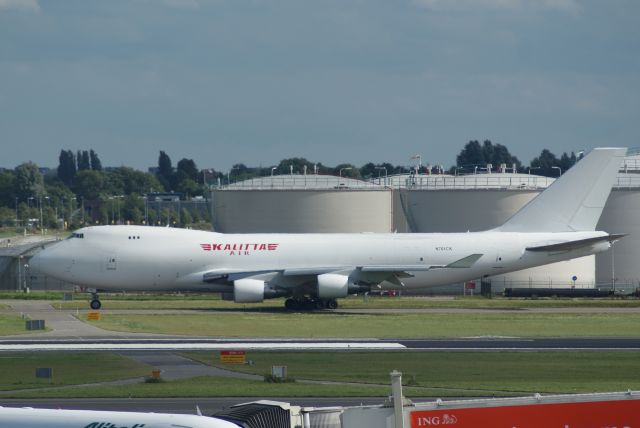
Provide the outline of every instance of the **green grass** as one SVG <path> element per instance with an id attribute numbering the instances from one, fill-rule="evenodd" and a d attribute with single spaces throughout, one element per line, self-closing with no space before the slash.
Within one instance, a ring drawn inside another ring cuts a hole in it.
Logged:
<path id="1" fill-rule="evenodd" d="M 467 297 L 443 298 L 417 297 L 383 297 L 371 296 L 366 299 L 357 296 L 339 300 L 340 309 L 507 309 L 585 307 L 592 308 L 615 307 L 640 307 L 640 299 L 634 298 L 606 298 L 590 299 L 550 298 L 532 299 Z M 223 309 L 228 310 L 259 309 L 270 310 L 284 308 L 284 299 L 269 300 L 263 303 L 251 304 L 238 304 L 231 301 L 221 300 L 217 294 L 188 294 L 184 295 L 166 294 L 102 294 L 103 309 Z M 76 293 L 73 301 L 63 302 L 52 302 L 56 308 L 67 309 L 83 309 L 88 307 L 88 294 Z M 61 300 L 62 294 L 49 300 Z"/>
<path id="2" fill-rule="evenodd" d="M 114 353 L 60 353 L 48 352 L 36 353 L 0 353 L 0 391 L 70 385 L 110 381 L 144 376 L 150 374 L 151 367 Z M 48 368 L 53 368 L 53 378 L 51 384 L 45 379 L 35 379 L 35 368 Z"/>
<path id="3" fill-rule="evenodd" d="M 576 393 L 636 390 L 640 389 L 640 359 L 636 353 L 626 352 L 415 352 L 249 352 L 247 358 L 253 361 L 253 365 L 232 366 L 220 364 L 217 353 L 205 352 L 186 352 L 186 356 L 208 364 L 256 374 L 269 373 L 272 365 L 287 365 L 289 376 L 295 379 L 309 379 L 348 382 L 361 382 L 385 384 L 389 382 L 389 373 L 393 370 L 402 371 L 404 383 L 412 386 L 474 395 L 506 395 L 528 393 Z"/>
<path id="4" fill-rule="evenodd" d="M 640 314 L 594 313 L 583 314 L 561 313 L 528 313 L 518 312 L 496 313 L 351 314 L 329 313 L 261 313 L 251 312 L 243 313 L 226 313 L 194 314 L 113 314 L 103 313 L 101 321 L 91 321 L 90 323 L 104 329 L 117 331 L 234 337 L 375 338 L 406 338 L 496 336 L 539 337 L 602 337 L 630 337 L 639 335 Z M 82 320 L 86 320 L 86 315 L 81 315 Z"/>
<path id="5" fill-rule="evenodd" d="M 21 334 L 30 333 L 34 333 L 37 331 L 27 331 L 25 325 L 25 320 L 19 316 L 15 315 L 0 315 L 0 336 L 4 336 Z M 38 331 L 42 333 L 42 330 Z"/>
<path id="6" fill-rule="evenodd" d="M 83 387 L 16 392 L 8 394 L 0 393 L 0 397 L 6 398 L 13 397 L 17 398 L 32 397 L 44 398 L 97 397 L 124 397 L 141 398 L 164 397 L 321 397 L 344 396 L 375 396 L 384 397 L 390 395 L 390 387 L 382 386 L 352 385 L 327 385 L 292 383 L 282 383 L 276 384 L 257 381 L 216 377 L 199 377 L 190 379 L 155 383 L 140 383 L 128 385 L 124 385 L 93 387 Z M 415 396 L 425 393 L 421 388 L 405 390 L 405 394 L 409 393 Z"/>
<path id="7" fill-rule="evenodd" d="M 297 381 L 289 383 L 271 384 L 259 381 L 213 377 L 202 377 L 152 384 L 142 383 L 94 387 L 51 388 L 44 382 L 39 383 L 40 389 L 15 392 L 0 392 L 1 397 L 198 397 L 276 397 L 387 396 L 390 392 L 389 372 L 396 369 L 403 372 L 404 392 L 409 397 L 496 396 L 530 395 L 534 393 L 581 393 L 636 390 L 640 389 L 640 359 L 633 352 L 454 352 L 248 352 L 253 365 L 229 366 L 219 365 L 217 352 L 184 352 L 186 356 L 206 363 L 244 372 L 262 375 L 269 372 L 272 365 L 286 365 L 290 377 Z M 95 367 L 77 371 L 75 383 L 95 382 L 99 367 L 105 367 L 104 375 L 108 374 L 110 362 L 94 361 Z M 69 354 L 47 354 L 52 364 Z M 340 382 L 331 384 L 308 384 L 305 380 Z M 65 361 L 66 366 L 90 363 L 86 361 Z M 7 388 L 4 380 L 3 389 L 18 389 L 25 386 L 21 384 Z"/>
<path id="8" fill-rule="evenodd" d="M 62 292 L 55 292 L 49 291 L 45 292 L 41 291 L 32 291 L 28 293 L 20 292 L 15 292 L 5 291 L 0 293 L 0 300 L 52 300 L 61 301 L 63 297 L 64 293 Z"/>

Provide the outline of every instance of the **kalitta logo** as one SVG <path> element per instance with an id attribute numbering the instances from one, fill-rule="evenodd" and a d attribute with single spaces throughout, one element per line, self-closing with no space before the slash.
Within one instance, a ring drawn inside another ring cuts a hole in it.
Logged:
<path id="1" fill-rule="evenodd" d="M 239 255 L 250 255 L 252 251 L 274 251 L 278 249 L 279 244 L 275 243 L 228 243 L 224 244 L 212 243 L 207 243 L 203 244 L 199 244 L 204 251 L 221 252 L 225 252 L 232 256 Z"/>
<path id="2" fill-rule="evenodd" d="M 141 428 L 145 427 L 145 424 L 139 424 L 137 423 L 131 426 L 127 425 L 123 426 L 118 424 L 117 426 L 116 424 L 109 422 L 93 422 L 83 427 L 86 428 Z"/>

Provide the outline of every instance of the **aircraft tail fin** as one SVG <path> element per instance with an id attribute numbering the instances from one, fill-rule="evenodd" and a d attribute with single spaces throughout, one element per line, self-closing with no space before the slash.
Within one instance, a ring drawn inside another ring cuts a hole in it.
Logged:
<path id="1" fill-rule="evenodd" d="M 626 152 L 627 148 L 595 148 L 574 166 L 540 194 L 526 205 L 496 230 L 508 232 L 554 232 L 577 231 L 594 231 Z"/>

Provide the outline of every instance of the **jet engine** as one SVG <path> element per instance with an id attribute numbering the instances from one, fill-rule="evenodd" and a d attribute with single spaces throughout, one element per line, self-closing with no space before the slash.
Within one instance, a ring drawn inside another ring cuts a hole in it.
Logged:
<path id="1" fill-rule="evenodd" d="M 265 288 L 265 281 L 256 279 L 245 278 L 243 279 L 235 280 L 233 284 L 234 296 L 234 301 L 238 303 L 259 303 L 264 300 Z"/>
<path id="2" fill-rule="evenodd" d="M 347 275 L 328 273 L 326 274 L 322 274 L 317 276 L 318 292 L 318 297 L 322 299 L 330 299 L 346 297 L 349 293 L 349 289 L 354 286 L 352 279 Z"/>

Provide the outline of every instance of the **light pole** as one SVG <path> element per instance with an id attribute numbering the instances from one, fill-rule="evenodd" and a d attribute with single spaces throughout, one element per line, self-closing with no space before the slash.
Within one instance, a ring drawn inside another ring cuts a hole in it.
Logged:
<path id="1" fill-rule="evenodd" d="M 145 221 L 144 219 L 145 225 L 148 225 L 148 198 L 145 194 L 145 196 L 143 196 L 145 207 Z"/>
<path id="2" fill-rule="evenodd" d="M 378 170 L 384 170 L 385 174 L 385 185 L 387 185 L 387 180 L 388 174 L 387 176 L 387 171 L 386 167 L 382 166 L 376 166 L 375 169 Z M 380 172 L 379 174 L 379 183 L 380 181 Z"/>
<path id="3" fill-rule="evenodd" d="M 19 226 L 18 207 L 18 197 L 16 197 L 15 200 L 15 215 L 16 213 L 15 220 L 15 228 L 17 229 Z"/>
<path id="4" fill-rule="evenodd" d="M 550 168 L 554 169 L 558 169 L 559 173 L 558 177 L 559 176 L 560 177 L 562 173 L 561 167 L 557 166 L 553 166 Z"/>
<path id="5" fill-rule="evenodd" d="M 39 195 L 38 200 L 40 212 L 40 224 L 41 234 L 44 235 L 43 220 L 42 200 L 42 196 L 40 195 Z"/>
<path id="6" fill-rule="evenodd" d="M 350 170 L 354 169 L 351 167 L 346 167 L 344 168 L 340 168 L 339 173 L 340 180 L 342 177 L 342 171 Z"/>
<path id="7" fill-rule="evenodd" d="M 420 154 L 417 154 L 411 157 L 412 160 L 416 159 L 418 160 L 418 164 L 417 173 L 419 173 L 422 165 L 422 158 Z"/>

